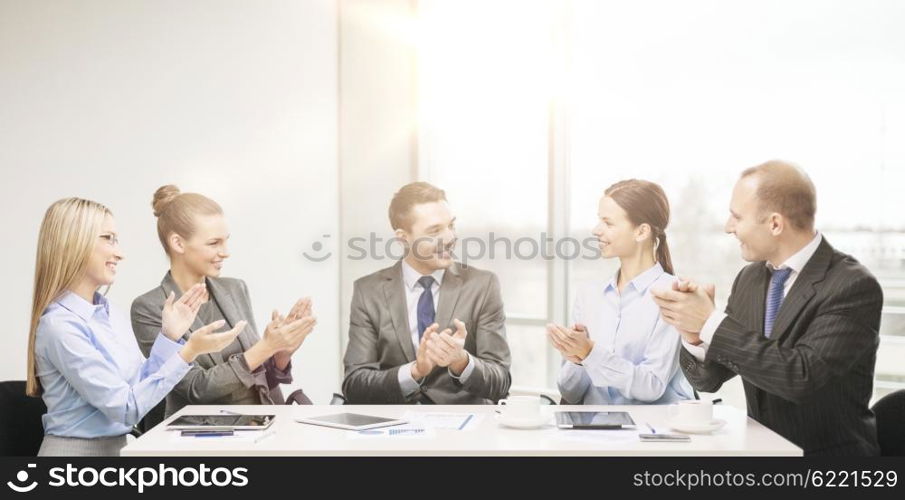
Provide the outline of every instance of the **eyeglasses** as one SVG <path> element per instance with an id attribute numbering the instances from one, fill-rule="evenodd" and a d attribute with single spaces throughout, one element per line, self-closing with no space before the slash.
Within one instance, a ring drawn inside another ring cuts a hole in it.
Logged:
<path id="1" fill-rule="evenodd" d="M 106 233 L 98 236 L 108 242 L 111 246 L 117 246 L 119 242 L 118 238 L 115 234 L 110 233 Z"/>

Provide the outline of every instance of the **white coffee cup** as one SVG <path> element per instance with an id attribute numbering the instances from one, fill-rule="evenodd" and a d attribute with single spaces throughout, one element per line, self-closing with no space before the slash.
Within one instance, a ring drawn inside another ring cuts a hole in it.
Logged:
<path id="1" fill-rule="evenodd" d="M 519 419 L 529 419 L 538 418 L 541 410 L 541 399 L 537 396 L 511 396 L 507 399 L 498 401 L 498 407 L 502 416 L 506 418 Z"/>
<path id="2" fill-rule="evenodd" d="M 713 405 L 711 401 L 707 400 L 685 400 L 668 406 L 668 417 L 671 422 L 682 424 L 690 424 L 695 425 L 708 424 L 713 421 Z"/>

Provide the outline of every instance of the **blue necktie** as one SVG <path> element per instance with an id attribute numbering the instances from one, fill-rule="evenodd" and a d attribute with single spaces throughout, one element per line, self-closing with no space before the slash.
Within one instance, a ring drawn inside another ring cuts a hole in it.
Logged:
<path id="1" fill-rule="evenodd" d="M 432 286 L 435 279 L 431 276 L 423 276 L 417 281 L 424 289 L 419 299 L 417 307 L 418 333 L 419 342 L 425 330 L 425 329 L 434 323 L 435 318 L 434 301 L 433 303 Z"/>
<path id="2" fill-rule="evenodd" d="M 792 272 L 792 268 L 781 268 L 783 269 L 774 270 L 771 277 L 769 289 L 766 302 L 765 325 L 765 337 L 770 338 L 772 331 L 774 322 L 783 300 L 783 293 L 784 285 Z"/>

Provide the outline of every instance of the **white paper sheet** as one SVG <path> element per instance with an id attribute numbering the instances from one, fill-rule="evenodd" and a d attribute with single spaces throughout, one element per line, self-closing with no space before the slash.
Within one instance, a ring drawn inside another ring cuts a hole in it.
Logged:
<path id="1" fill-rule="evenodd" d="M 432 429 L 457 430 L 469 430 L 475 428 L 483 416 L 473 413 L 441 412 L 429 412 L 407 411 L 403 417 L 403 419 L 413 424 Z"/>

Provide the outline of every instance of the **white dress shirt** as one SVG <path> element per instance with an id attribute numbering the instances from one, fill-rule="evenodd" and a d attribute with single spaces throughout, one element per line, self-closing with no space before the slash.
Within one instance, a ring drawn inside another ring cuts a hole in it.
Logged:
<path id="1" fill-rule="evenodd" d="M 675 328 L 663 321 L 659 310 L 651 295 L 651 289 L 670 289 L 676 278 L 665 272 L 659 263 L 637 276 L 619 292 L 617 285 L 617 274 L 607 283 L 597 282 L 578 290 L 573 309 L 573 322 L 585 325 L 595 345 L 580 365 L 565 360 L 561 368 L 558 384 L 561 393 L 567 402 L 587 404 L 663 404 L 694 398 L 693 390 L 678 365 L 680 337 Z"/>
<path id="2" fill-rule="evenodd" d="M 417 311 L 418 303 L 424 289 L 418 281 L 422 276 L 403 259 L 402 264 L 402 270 L 410 333 L 413 346 L 416 354 L 420 345 L 419 337 Z M 397 377 L 404 396 L 408 396 L 417 390 L 420 384 L 411 376 L 411 366 L 416 363 L 414 361 L 400 367 Z M 431 289 L 435 316 L 439 305 L 440 287 L 445 273 L 445 269 L 439 269 L 430 274 L 434 279 Z M 449 371 L 450 376 L 462 382 L 466 381 L 474 369 L 474 364 L 470 354 L 466 353 L 468 357 L 468 362 L 461 375 L 457 376 Z M 440 324 L 440 331 L 446 328 Z"/>
<path id="3" fill-rule="evenodd" d="M 802 270 L 817 250 L 822 240 L 822 235 L 818 231 L 811 241 L 777 268 L 767 261 L 765 265 L 772 271 L 779 269 L 788 268 L 792 270 L 783 287 L 783 300 L 785 298 Z M 723 311 L 714 310 L 706 321 L 700 333 L 701 344 L 693 345 L 683 340 L 682 343 L 685 349 L 700 361 L 704 361 L 708 348 L 717 329 L 727 315 Z"/>

